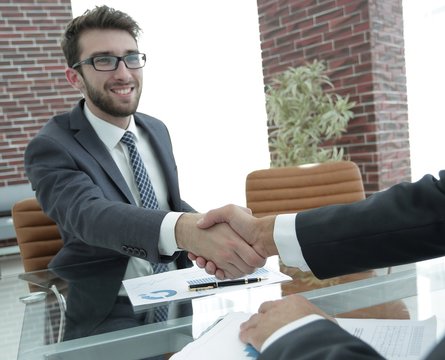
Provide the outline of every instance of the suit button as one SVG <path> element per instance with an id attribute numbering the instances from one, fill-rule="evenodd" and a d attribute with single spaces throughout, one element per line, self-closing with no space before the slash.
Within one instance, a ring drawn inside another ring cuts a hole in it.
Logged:
<path id="1" fill-rule="evenodd" d="M 144 249 L 140 249 L 140 257 L 145 258 L 147 257 L 147 254 L 145 250 Z"/>
<path id="2" fill-rule="evenodd" d="M 124 252 L 128 252 L 128 247 L 125 245 L 124 244 L 121 248 L 122 251 Z"/>
<path id="3" fill-rule="evenodd" d="M 134 248 L 130 247 L 128 247 L 128 251 L 127 251 L 129 255 L 133 255 L 134 251 Z"/>
<path id="4" fill-rule="evenodd" d="M 133 254 L 136 256 L 140 256 L 140 250 L 137 248 L 135 248 Z"/>

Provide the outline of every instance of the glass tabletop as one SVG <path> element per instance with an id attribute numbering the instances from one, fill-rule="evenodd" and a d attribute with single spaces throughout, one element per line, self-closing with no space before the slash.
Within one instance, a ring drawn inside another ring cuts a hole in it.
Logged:
<path id="1" fill-rule="evenodd" d="M 134 313 L 128 298 L 119 295 L 119 288 L 116 284 L 116 269 L 121 266 L 122 259 L 114 259 L 56 269 L 22 274 L 18 277 L 28 285 L 30 295 L 22 299 L 26 307 L 24 314 L 18 359 L 121 359 L 145 359 L 153 356 L 177 352 L 209 328 L 216 320 L 230 312 L 238 311 L 254 313 L 263 301 L 277 299 L 288 294 L 298 292 L 330 314 L 339 317 L 366 318 L 425 319 L 433 315 L 437 317 L 438 337 L 444 333 L 445 316 L 441 308 L 445 294 L 445 261 L 441 258 L 398 269 L 372 271 L 320 281 L 310 274 L 282 267 L 278 264 L 278 258 L 267 261 L 294 278 L 291 282 L 239 290 L 187 300 L 170 302 L 170 318 L 166 321 L 154 324 L 151 320 L 153 309 Z"/>
<path id="2" fill-rule="evenodd" d="M 18 350 L 25 308 L 25 304 L 19 301 L 19 297 L 30 292 L 26 282 L 18 280 L 17 273 L 13 274 L 8 274 L 2 273 L 0 279 L 0 326 L 1 331 L 0 342 L 1 353 L 0 358 L 5 359 L 17 359 L 17 348 Z"/>

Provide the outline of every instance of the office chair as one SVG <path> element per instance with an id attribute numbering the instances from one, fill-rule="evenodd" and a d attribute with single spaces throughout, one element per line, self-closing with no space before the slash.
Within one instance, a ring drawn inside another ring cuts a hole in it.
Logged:
<path id="1" fill-rule="evenodd" d="M 25 272 L 30 272 L 47 269 L 49 263 L 52 258 L 63 246 L 63 242 L 56 224 L 44 213 L 35 197 L 23 199 L 15 203 L 12 208 L 12 217 L 20 252 L 22 262 Z M 47 289 L 46 303 L 47 319 L 46 317 L 45 339 L 46 343 L 60 342 L 62 340 L 65 322 L 65 317 L 66 305 L 64 296 L 59 291 L 54 284 Z M 28 284 L 31 292 L 40 290 L 35 284 Z M 53 316 L 58 313 L 59 316 Z"/>
<path id="2" fill-rule="evenodd" d="M 310 164 L 291 167 L 272 168 L 253 171 L 246 177 L 246 203 L 256 217 L 260 217 L 272 214 L 281 214 L 298 212 L 327 205 L 354 202 L 365 198 L 364 188 L 360 171 L 357 165 L 350 161 L 333 161 L 324 163 Z"/>
<path id="3" fill-rule="evenodd" d="M 44 214 L 36 198 L 29 198 L 18 201 L 12 206 L 12 216 L 23 265 L 26 272 L 46 269 L 51 259 L 61 248 L 63 244 L 58 228 L 54 221 Z"/>
<path id="4" fill-rule="evenodd" d="M 365 199 L 365 193 L 361 174 L 357 165 L 350 161 L 334 161 L 322 163 L 310 164 L 288 167 L 282 167 L 256 170 L 248 174 L 246 178 L 246 206 L 251 209 L 254 216 L 259 217 L 275 214 L 294 213 L 328 205 L 353 202 Z M 290 293 L 299 292 L 336 284 L 345 281 L 349 281 L 349 276 L 338 277 L 319 281 L 311 272 L 303 272 L 298 269 L 287 267 L 280 263 L 280 270 L 295 279 L 292 283 L 282 285 L 283 293 Z"/>

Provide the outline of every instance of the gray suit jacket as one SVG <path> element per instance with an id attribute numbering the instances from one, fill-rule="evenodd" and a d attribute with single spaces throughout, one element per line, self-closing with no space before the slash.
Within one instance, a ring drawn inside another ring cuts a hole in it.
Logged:
<path id="1" fill-rule="evenodd" d="M 136 256 L 152 262 L 170 262 L 176 259 L 179 269 L 190 265 L 185 253 L 176 253 L 173 257 L 160 256 L 158 249 L 158 242 L 161 223 L 167 212 L 159 210 L 145 209 L 137 206 L 126 183 L 117 166 L 107 150 L 83 114 L 83 99 L 71 112 L 53 117 L 40 131 L 27 147 L 25 154 L 25 169 L 44 212 L 57 223 L 65 245 L 51 262 L 51 267 L 120 256 Z M 169 205 L 173 211 L 190 212 L 194 209 L 180 198 L 177 169 L 167 128 L 162 122 L 155 118 L 136 112 L 134 122 L 146 132 L 159 160 L 166 179 L 169 195 Z M 126 271 L 123 267 L 120 281 Z"/>

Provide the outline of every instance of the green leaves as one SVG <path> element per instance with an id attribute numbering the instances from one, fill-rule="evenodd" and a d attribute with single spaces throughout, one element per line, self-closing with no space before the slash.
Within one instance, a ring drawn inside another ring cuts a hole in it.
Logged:
<path id="1" fill-rule="evenodd" d="M 341 160 L 344 155 L 344 149 L 333 146 L 329 148 L 325 144 L 338 138 L 345 132 L 349 121 L 353 116 L 352 108 L 356 105 L 349 101 L 349 96 L 344 97 L 326 90 L 333 89 L 333 84 L 325 73 L 326 69 L 324 63 L 315 60 L 312 64 L 295 68 L 291 68 L 279 75 L 266 90 L 266 106 L 269 122 L 273 130 L 270 135 L 270 144 L 272 156 L 272 166 L 290 166 L 315 162 L 323 162 L 331 160 Z"/>

